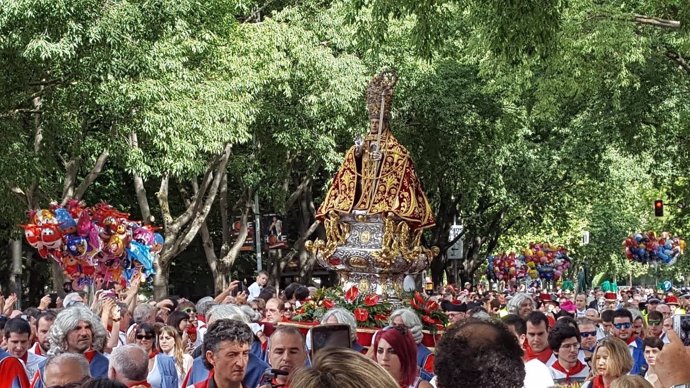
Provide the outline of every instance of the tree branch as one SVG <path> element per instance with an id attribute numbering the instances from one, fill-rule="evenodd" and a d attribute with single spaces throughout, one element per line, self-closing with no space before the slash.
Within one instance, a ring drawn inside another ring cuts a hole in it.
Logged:
<path id="1" fill-rule="evenodd" d="M 670 59 L 676 63 L 680 67 L 686 72 L 684 73 L 690 74 L 690 65 L 686 59 L 678 53 L 670 50 L 665 53 L 666 57 Z"/>
<path id="2" fill-rule="evenodd" d="M 666 28 L 678 29 L 682 26 L 680 21 L 665 19 L 654 17 L 636 14 L 633 18 L 634 21 L 639 24 L 650 25 L 655 27 Z"/>
<path id="3" fill-rule="evenodd" d="M 311 177 L 304 176 L 304 178 L 295 190 L 290 195 L 286 201 L 285 209 L 291 208 L 300 196 L 310 187 L 311 183 Z"/>
<path id="4" fill-rule="evenodd" d="M 228 210 L 228 189 L 227 170 L 224 170 L 220 173 L 222 174 L 220 186 L 219 209 L 221 221 L 221 230 L 222 242 L 220 255 L 223 256 L 226 254 L 229 249 L 229 226 L 230 228 L 228 217 L 229 217 Z"/>
<path id="5" fill-rule="evenodd" d="M 63 207 L 67 202 L 67 200 L 73 197 L 76 183 L 78 168 L 79 170 L 79 160 L 73 157 L 69 160 L 64 162 L 64 166 L 66 171 L 63 187 L 62 197 L 61 204 Z"/>
<path id="6" fill-rule="evenodd" d="M 240 253 L 242 246 L 243 246 L 248 235 L 248 228 L 249 214 L 253 207 L 252 196 L 253 198 L 253 190 L 247 189 L 244 197 L 245 201 L 240 220 L 240 229 L 238 232 L 237 239 L 223 256 L 220 260 L 224 268 L 230 268 L 234 263 L 238 254 Z"/>
<path id="7" fill-rule="evenodd" d="M 178 253 L 184 250 L 191 242 L 196 235 L 201 225 L 206 219 L 217 194 L 222 178 L 222 171 L 226 169 L 229 158 L 232 148 L 231 144 L 226 144 L 224 151 L 221 155 L 220 159 L 216 165 L 215 173 L 211 175 L 212 177 L 212 183 L 208 189 L 208 194 L 204 199 L 201 195 L 204 191 L 200 191 L 195 197 L 194 201 L 198 210 L 194 215 L 192 221 L 188 224 L 183 233 L 182 238 L 177 239 L 174 246 L 174 252 Z M 203 186 L 199 188 L 202 190 Z"/>
<path id="8" fill-rule="evenodd" d="M 141 212 L 142 220 L 143 224 L 146 225 L 153 223 L 149 204 L 146 191 L 142 177 L 135 173 L 133 175 L 134 184 L 134 188 L 138 204 Z M 134 149 L 138 149 L 138 140 L 136 132 L 131 132 L 129 138 L 129 143 L 130 147 Z"/>
<path id="9" fill-rule="evenodd" d="M 173 218 L 170 211 L 168 193 L 169 177 L 166 173 L 161 180 L 161 184 L 159 190 L 156 194 L 158 199 L 162 214 L 163 218 L 163 223 L 165 230 L 166 244 L 171 237 L 175 237 L 178 231 L 172 229 L 173 225 Z"/>
<path id="10" fill-rule="evenodd" d="M 69 197 L 63 197 L 63 206 L 71 197 L 77 200 L 81 200 L 89 186 L 97 179 L 101 172 L 109 156 L 109 152 L 106 148 L 101 154 L 96 161 L 93 167 L 89 173 L 82 181 L 75 191 L 73 196 Z"/>

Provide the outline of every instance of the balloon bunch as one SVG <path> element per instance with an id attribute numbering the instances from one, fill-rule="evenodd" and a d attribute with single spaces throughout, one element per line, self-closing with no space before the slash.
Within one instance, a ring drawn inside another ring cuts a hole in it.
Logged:
<path id="1" fill-rule="evenodd" d="M 138 222 L 129 219 L 129 214 L 122 212 L 103 202 L 91 207 L 86 207 L 84 202 L 73 200 L 63 207 L 53 202 L 48 209 L 33 210 L 29 212 L 29 224 L 23 225 L 26 239 L 31 246 L 37 249 L 41 258 L 53 258 L 73 282 L 73 289 L 80 290 L 98 279 L 106 282 L 115 281 L 125 286 L 136 276 L 140 274 L 144 279 L 154 273 L 153 264 L 154 258 L 160 251 L 164 242 L 163 237 L 148 226 L 143 226 Z"/>
<path id="2" fill-rule="evenodd" d="M 667 265 L 673 265 L 684 251 L 686 246 L 686 242 L 678 237 L 674 236 L 667 232 L 663 232 L 658 238 L 654 232 L 641 233 L 631 234 L 624 240 L 623 244 L 626 257 L 630 260 L 645 264 L 656 262 L 661 262 Z"/>
<path id="3" fill-rule="evenodd" d="M 540 278 L 546 280 L 559 280 L 567 269 L 571 266 L 571 261 L 567 254 L 567 250 L 564 247 L 551 245 L 547 243 L 530 243 L 528 248 L 523 251 L 524 260 L 528 269 L 527 274 L 533 279 Z"/>
<path id="4" fill-rule="evenodd" d="M 514 281 L 523 279 L 527 274 L 527 269 L 521 256 L 517 256 L 516 254 L 511 252 L 512 253 L 502 253 L 495 256 L 489 256 L 488 259 L 487 274 L 490 279 L 496 281 L 506 280 L 509 281 Z"/>

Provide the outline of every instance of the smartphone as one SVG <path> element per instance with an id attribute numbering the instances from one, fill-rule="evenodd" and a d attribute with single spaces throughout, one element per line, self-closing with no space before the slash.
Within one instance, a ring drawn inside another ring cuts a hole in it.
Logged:
<path id="1" fill-rule="evenodd" d="M 240 281 L 237 288 L 229 293 L 234 297 L 236 296 L 240 293 L 247 290 L 247 288 L 242 281 Z"/>
<path id="2" fill-rule="evenodd" d="M 673 329 L 675 332 L 683 342 L 684 346 L 690 346 L 690 314 L 684 314 L 680 315 L 674 315 L 672 318 L 673 325 Z"/>
<path id="3" fill-rule="evenodd" d="M 57 308 L 57 293 L 51 293 L 49 294 L 50 298 L 50 302 L 48 306 L 48 308 Z"/>
<path id="4" fill-rule="evenodd" d="M 310 329 L 311 333 L 311 344 L 310 348 L 312 353 L 312 357 L 320 350 L 326 348 L 338 347 L 339 348 L 351 348 L 350 326 L 343 324 L 325 324 L 316 326 Z"/>

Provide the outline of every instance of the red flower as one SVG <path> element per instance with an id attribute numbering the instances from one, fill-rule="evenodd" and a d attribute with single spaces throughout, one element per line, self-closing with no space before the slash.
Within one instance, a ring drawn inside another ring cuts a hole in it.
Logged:
<path id="1" fill-rule="evenodd" d="M 439 306 L 437 302 L 430 300 L 426 302 L 425 306 L 425 310 L 428 312 L 435 311 L 439 309 Z"/>
<path id="2" fill-rule="evenodd" d="M 324 299 L 323 302 L 323 306 L 327 309 L 332 309 L 335 305 L 335 303 L 329 299 Z"/>
<path id="3" fill-rule="evenodd" d="M 389 317 L 385 314 L 379 313 L 374 316 L 374 318 L 376 321 L 380 321 L 384 322 L 388 320 Z"/>
<path id="4" fill-rule="evenodd" d="M 357 321 L 362 322 L 364 322 L 368 320 L 369 316 L 369 314 L 367 310 L 363 308 L 355 308 L 353 312 L 355 317 Z"/>
<path id="5" fill-rule="evenodd" d="M 378 304 L 380 297 L 379 295 L 368 295 L 364 297 L 364 304 L 371 307 L 376 305 L 377 304 Z"/>
<path id="6" fill-rule="evenodd" d="M 435 323 L 435 321 L 430 317 L 426 315 L 424 315 L 423 317 L 422 315 L 422 320 L 425 324 L 430 325 L 434 325 Z"/>
<path id="7" fill-rule="evenodd" d="M 359 291 L 357 287 L 355 286 L 351 286 L 345 293 L 344 297 L 346 301 L 352 303 L 359 295 Z"/>
<path id="8" fill-rule="evenodd" d="M 425 299 L 417 290 L 414 295 L 413 302 L 415 302 L 420 305 L 422 305 L 425 303 Z"/>

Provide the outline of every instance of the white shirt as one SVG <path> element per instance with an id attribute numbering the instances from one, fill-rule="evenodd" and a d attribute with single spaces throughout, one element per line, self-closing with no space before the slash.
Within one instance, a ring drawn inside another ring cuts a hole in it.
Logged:
<path id="1" fill-rule="evenodd" d="M 549 367 L 537 359 L 533 359 L 525 363 L 525 372 L 524 388 L 545 388 L 552 387 L 554 383 Z"/>
<path id="2" fill-rule="evenodd" d="M 261 292 L 262 288 L 257 282 L 253 282 L 248 288 L 249 295 L 248 297 L 248 301 L 258 298 Z"/>

